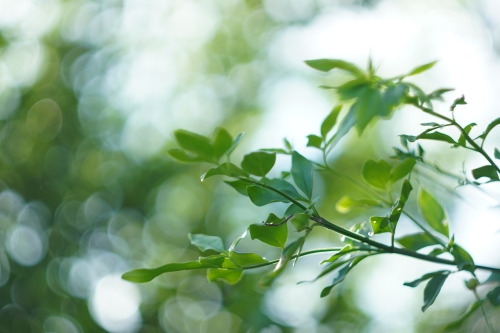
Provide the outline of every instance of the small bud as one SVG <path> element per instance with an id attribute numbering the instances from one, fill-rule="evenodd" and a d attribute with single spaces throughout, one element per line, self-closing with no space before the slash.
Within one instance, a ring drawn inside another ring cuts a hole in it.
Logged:
<path id="1" fill-rule="evenodd" d="M 479 285 L 479 281 L 475 278 L 472 278 L 472 279 L 465 281 L 465 283 L 466 287 L 470 290 L 474 290 Z"/>

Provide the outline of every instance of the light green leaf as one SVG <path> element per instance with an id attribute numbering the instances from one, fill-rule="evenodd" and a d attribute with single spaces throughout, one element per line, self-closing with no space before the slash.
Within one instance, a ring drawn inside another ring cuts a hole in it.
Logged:
<path id="1" fill-rule="evenodd" d="M 309 60 L 304 62 L 311 67 L 320 71 L 327 72 L 334 69 L 338 69 L 346 71 L 359 78 L 364 78 L 365 76 L 363 72 L 355 65 L 351 63 L 342 60 L 332 59 L 318 59 L 314 60 Z"/>
<path id="2" fill-rule="evenodd" d="M 258 186 L 247 186 L 247 192 L 250 199 L 256 206 L 263 206 L 271 203 L 278 202 L 284 202 L 286 203 L 290 202 L 288 199 L 277 193 L 269 189 Z"/>
<path id="3" fill-rule="evenodd" d="M 495 167 L 491 165 L 486 165 L 472 170 L 472 174 L 474 178 L 475 179 L 479 179 L 483 177 L 486 177 L 493 181 L 498 180 L 499 180 L 499 177 L 497 171 Z"/>
<path id="4" fill-rule="evenodd" d="M 288 230 L 287 223 L 283 223 L 283 224 L 272 226 L 261 224 L 256 224 L 250 225 L 249 230 L 251 239 L 257 239 L 269 245 L 276 247 L 284 248 L 287 238 L 288 234 Z M 282 221 L 275 215 L 271 213 L 265 223 L 278 224 Z"/>
<path id="5" fill-rule="evenodd" d="M 256 151 L 258 152 L 253 152 L 244 156 L 243 160 L 241 164 L 242 168 L 246 171 L 254 175 L 258 176 L 263 177 L 271 170 L 275 163 L 276 159 L 276 153 L 268 153 L 260 151 Z"/>
<path id="6" fill-rule="evenodd" d="M 350 244 L 347 244 L 335 254 L 331 256 L 331 257 L 327 259 L 322 261 L 321 264 L 329 262 L 334 262 L 336 261 L 343 256 L 352 252 L 353 248 L 354 247 Z"/>
<path id="7" fill-rule="evenodd" d="M 214 157 L 214 149 L 210 142 L 211 141 L 207 138 L 198 134 L 184 130 L 176 130 L 174 133 L 176 139 L 179 144 L 183 149 L 209 159 Z"/>
<path id="8" fill-rule="evenodd" d="M 412 158 L 406 158 L 392 169 L 390 176 L 390 179 L 393 183 L 402 178 L 406 177 L 413 169 L 416 163 L 416 160 Z"/>
<path id="9" fill-rule="evenodd" d="M 245 134 L 246 133 L 239 133 L 233 140 L 231 145 L 227 152 L 228 157 L 234 150 L 236 148 L 243 138 Z"/>
<path id="10" fill-rule="evenodd" d="M 339 114 L 342 108 L 342 107 L 341 103 L 340 105 L 336 105 L 330 113 L 324 120 L 321 125 L 321 127 L 320 132 L 322 137 L 325 138 L 335 125 L 337 121 L 338 117 Z"/>
<path id="11" fill-rule="evenodd" d="M 432 61 L 434 62 L 427 63 L 423 65 L 417 67 L 412 70 L 407 74 L 404 76 L 411 76 L 419 74 L 432 68 L 437 62 L 438 61 Z"/>
<path id="12" fill-rule="evenodd" d="M 207 272 L 207 277 L 210 282 L 217 281 L 215 280 L 220 280 L 228 284 L 233 285 L 239 282 L 241 279 L 243 275 L 243 271 L 241 270 L 230 269 L 218 268 L 214 268 L 212 269 L 208 269 Z"/>
<path id="13" fill-rule="evenodd" d="M 427 284 L 424 290 L 424 304 L 422 307 L 422 313 L 433 304 L 446 280 L 449 274 L 443 274 L 437 275 L 432 277 Z"/>
<path id="14" fill-rule="evenodd" d="M 254 253 L 248 253 L 230 252 L 230 257 L 232 260 L 227 261 L 231 263 L 235 263 L 238 265 L 235 267 L 241 267 L 245 268 L 245 267 L 258 265 L 267 263 L 269 262 L 260 256 Z"/>
<path id="15" fill-rule="evenodd" d="M 367 87 L 361 91 L 359 96 L 356 102 L 352 105 L 351 110 L 354 110 L 356 117 L 356 127 L 359 134 L 363 134 L 362 133 L 371 120 L 378 116 L 386 116 L 391 112 L 382 104 L 382 97 L 380 91 L 372 87 Z"/>
<path id="16" fill-rule="evenodd" d="M 233 139 L 226 129 L 222 128 L 219 128 L 216 132 L 213 145 L 215 154 L 218 158 L 222 156 L 225 153 L 231 148 L 233 141 Z"/>
<path id="17" fill-rule="evenodd" d="M 372 228 L 374 234 L 386 233 L 387 232 L 392 232 L 392 229 L 389 222 L 389 218 L 387 217 L 372 216 L 371 218 L 370 216 L 370 224 Z"/>
<path id="18" fill-rule="evenodd" d="M 227 162 L 222 164 L 221 165 L 210 169 L 200 177 L 202 182 L 203 181 L 210 177 L 218 175 L 225 175 L 230 177 L 247 176 L 249 175 L 235 165 Z"/>
<path id="19" fill-rule="evenodd" d="M 312 134 L 307 136 L 308 140 L 307 146 L 310 147 L 321 148 L 321 144 L 322 144 L 323 140 L 322 138 L 316 135 L 315 135 Z"/>
<path id="20" fill-rule="evenodd" d="M 309 228 L 309 215 L 302 213 L 298 213 L 300 214 L 295 214 L 291 219 L 290 221 L 298 232 L 300 232 Z"/>
<path id="21" fill-rule="evenodd" d="M 423 233 L 418 233 L 405 236 L 398 239 L 397 240 L 403 247 L 412 251 L 417 251 L 428 246 L 435 245 L 439 243 L 432 237 L 427 234 L 422 232 Z"/>
<path id="22" fill-rule="evenodd" d="M 433 132 L 431 133 L 424 133 L 417 136 L 417 139 L 423 139 L 439 141 L 446 142 L 453 144 L 458 144 L 456 141 L 449 136 L 443 133 L 439 132 Z"/>
<path id="23" fill-rule="evenodd" d="M 383 160 L 376 161 L 370 160 L 364 164 L 362 172 L 363 177 L 369 184 L 373 186 L 381 189 L 385 189 L 390 179 L 391 175 L 391 171 L 392 167 L 389 163 Z"/>
<path id="24" fill-rule="evenodd" d="M 219 252 L 223 252 L 226 250 L 220 237 L 201 234 L 189 234 L 189 238 L 191 242 L 191 244 L 199 248 L 199 250 L 203 252 L 203 251 L 212 250 Z"/>
<path id="25" fill-rule="evenodd" d="M 323 297 L 327 296 L 335 286 L 342 282 L 350 271 L 360 262 L 364 259 L 370 256 L 371 255 L 364 255 L 355 258 L 338 271 L 337 275 L 332 282 L 332 284 L 327 287 L 325 287 L 322 291 L 320 296 Z"/>
<path id="26" fill-rule="evenodd" d="M 421 213 L 424 218 L 431 227 L 438 232 L 448 237 L 449 233 L 448 223 L 446 217 L 444 210 L 434 197 L 429 193 L 422 189 L 419 192 L 417 203 Z"/>
<path id="27" fill-rule="evenodd" d="M 467 143 L 465 135 L 462 133 L 459 138 L 457 143 L 461 146 L 466 147 L 466 143 Z M 464 129 L 464 131 L 468 134 L 469 134 L 472 128 L 478 124 L 474 123 L 470 123 L 472 124 L 468 124 Z"/>
<path id="28" fill-rule="evenodd" d="M 368 199 L 355 199 L 348 196 L 344 196 L 337 202 L 336 206 L 336 210 L 341 213 L 347 213 L 351 211 L 353 207 L 371 208 L 374 207 L 380 206 L 380 203 L 374 200 Z"/>
<path id="29" fill-rule="evenodd" d="M 247 187 L 250 185 L 247 182 L 239 180 L 234 180 L 236 181 L 223 181 L 227 184 L 233 188 L 239 193 L 245 196 L 248 196 L 247 189 Z"/>
<path id="30" fill-rule="evenodd" d="M 295 150 L 292 154 L 292 159 L 291 174 L 294 181 L 298 188 L 306 195 L 309 200 L 312 196 L 313 186 L 313 163 L 298 153 Z"/>
<path id="31" fill-rule="evenodd" d="M 394 109 L 401 105 L 405 102 L 405 98 L 408 90 L 408 86 L 403 83 L 399 83 L 394 85 L 390 86 L 383 92 L 382 97 L 382 103 L 383 107 L 380 111 L 379 116 L 389 116 Z"/>

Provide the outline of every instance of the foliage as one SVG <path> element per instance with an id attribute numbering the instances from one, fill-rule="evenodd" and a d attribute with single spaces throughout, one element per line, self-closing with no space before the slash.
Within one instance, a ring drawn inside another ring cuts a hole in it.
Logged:
<path id="1" fill-rule="evenodd" d="M 428 93 L 406 79 L 432 68 L 435 62 L 416 67 L 405 74 L 387 79 L 378 77 L 370 61 L 366 71 L 347 61 L 331 59 L 305 61 L 310 67 L 323 72 L 342 71 L 351 78 L 338 86 L 322 86 L 336 91 L 338 102 L 320 125 L 320 133 L 308 135 L 308 146 L 321 152 L 322 160 L 308 158 L 293 148 L 286 139 L 284 148 L 263 149 L 248 153 L 238 165 L 231 158 L 231 154 L 241 140 L 243 133 L 234 138 L 224 129 L 217 129 L 213 139 L 183 130 L 176 131 L 175 136 L 181 149 L 170 150 L 170 156 L 182 162 L 205 163 L 212 165 L 202 176 L 202 180 L 223 175 L 226 183 L 259 207 L 279 202 L 287 205 L 280 216 L 271 213 L 263 224 L 251 224 L 248 229 L 251 238 L 281 249 L 281 257 L 269 261 L 254 253 L 243 253 L 236 250 L 240 237 L 228 248 L 218 236 L 198 234 L 190 237 L 192 244 L 200 249 L 200 256 L 197 261 L 169 264 L 152 269 L 139 269 L 125 273 L 122 278 L 135 282 L 147 282 L 161 274 L 181 270 L 206 269 L 209 281 L 221 280 L 231 285 L 239 282 L 247 270 L 268 266 L 274 267 L 261 278 L 261 286 L 270 286 L 291 262 L 308 255 L 328 251 L 334 254 L 322 262 L 323 270 L 313 281 L 330 275 L 332 283 L 322 290 L 320 297 L 327 297 L 332 289 L 344 281 L 357 265 L 376 255 L 393 254 L 451 266 L 451 269 L 432 272 L 404 285 L 412 287 L 425 283 L 422 311 L 426 310 L 434 303 L 447 279 L 457 272 L 464 271 L 472 276 L 466 285 L 477 296 L 477 301 L 464 315 L 464 319 L 488 302 L 493 306 L 498 306 L 499 287 L 491 287 L 486 297 L 479 297 L 475 289 L 493 280 L 497 286 L 500 269 L 476 264 L 470 254 L 456 242 L 450 229 L 446 212 L 439 199 L 427 189 L 420 187 L 413 196 L 415 184 L 412 180 L 412 172 L 419 165 L 429 164 L 424 157 L 424 150 L 419 143 L 423 140 L 439 141 L 453 148 L 459 147 L 473 151 L 484 158 L 484 165 L 470 171 L 473 180 L 466 179 L 462 183 L 474 186 L 499 181 L 500 168 L 494 158 L 499 159 L 498 147 L 494 149 L 493 157 L 482 148 L 489 134 L 500 122 L 500 118 L 495 119 L 475 139 L 471 135 L 475 122 L 464 126 L 456 122 L 454 114 L 460 105 L 467 104 L 463 95 L 455 100 L 448 111 L 450 116 L 436 112 L 433 104 L 452 89 L 441 89 Z M 382 207 L 387 211 L 383 216 L 374 215 L 366 222 L 356 225 L 349 229 L 331 222 L 321 215 L 317 208 L 316 182 L 320 180 L 316 173 L 342 174 L 329 164 L 328 156 L 342 138 L 354 129 L 361 136 L 369 124 L 381 118 L 386 119 L 407 104 L 440 121 L 421 124 L 426 128 L 418 135 L 401 135 L 401 148 L 396 148 L 391 160 L 366 160 L 361 173 L 364 183 L 352 182 L 367 194 L 362 198 L 343 197 L 337 205 L 338 210 L 345 211 L 355 206 Z M 315 227 L 321 227 L 343 236 L 344 246 L 340 248 L 320 249 L 301 251 L 310 233 Z M 402 215 L 406 215 L 422 232 L 400 236 L 398 225 Z M 288 156 L 290 163 L 289 168 L 281 172 L 281 177 L 268 176 L 275 164 L 277 155 Z M 476 270 L 491 271 L 490 281 L 478 281 Z M 411 201 L 415 201 L 420 213 L 417 218 L 406 208 Z M 443 132 L 446 127 L 455 127 L 460 134 L 455 138 Z M 378 241 L 373 236 L 379 234 L 390 234 L 390 243 Z M 485 315 L 489 329 L 493 330 Z"/>

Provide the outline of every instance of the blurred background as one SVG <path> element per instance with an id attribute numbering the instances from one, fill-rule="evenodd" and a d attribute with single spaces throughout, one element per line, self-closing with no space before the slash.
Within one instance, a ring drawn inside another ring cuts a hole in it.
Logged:
<path id="1" fill-rule="evenodd" d="M 204 272 L 181 272 L 165 275 L 141 286 L 119 279 L 126 270 L 197 259 L 198 251 L 187 241 L 189 232 L 219 235 L 228 244 L 251 224 L 261 222 L 274 207 L 257 209 L 245 197 L 238 197 L 218 180 L 198 181 L 204 167 L 181 165 L 167 157 L 166 151 L 174 146 L 172 130 L 182 128 L 208 135 L 221 125 L 233 134 L 248 133 L 236 157 L 257 148 L 281 146 L 285 135 L 303 154 L 315 158 L 314 151 L 305 148 L 307 134 L 318 133 L 320 124 L 335 102 L 333 94 L 317 87 L 335 79 L 306 67 L 304 60 L 319 58 L 342 58 L 364 67 L 371 56 L 381 76 L 397 75 L 426 62 L 440 60 L 434 69 L 412 80 L 428 91 L 443 87 L 457 88 L 450 100 L 464 94 L 469 104 L 456 110 L 460 123 L 476 122 L 481 129 L 499 115 L 498 98 L 500 87 L 500 3 L 496 0 L 393 1 L 375 0 L 202 0 L 0 0 L 0 333 L 50 332 L 63 333 L 102 332 L 262 332 L 441 332 L 444 324 L 459 317 L 473 299 L 458 275 L 448 281 L 434 306 L 421 314 L 422 288 L 410 289 L 402 284 L 440 266 L 397 257 L 379 257 L 363 263 L 329 297 L 321 299 L 318 294 L 331 278 L 312 284 L 295 284 L 315 277 L 321 257 L 301 260 L 268 290 L 258 289 L 257 283 L 264 270 L 253 272 L 235 286 L 207 282 Z M 470 251 L 478 264 L 500 266 L 498 186 L 484 185 L 490 195 L 469 187 L 459 187 L 457 195 L 449 195 L 458 182 L 445 178 L 437 182 L 433 175 L 420 170 L 418 181 L 439 197 L 449 199 L 445 203 L 457 241 Z M 364 159 L 387 157 L 398 143 L 398 134 L 418 134 L 420 121 L 433 121 L 405 108 L 391 120 L 372 125 L 360 141 L 355 134 L 346 137 L 333 156 L 332 164 L 358 178 Z M 356 193 L 347 182 L 326 177 L 320 212 L 346 227 L 369 217 L 371 213 L 357 210 L 343 216 L 335 211 L 335 203 L 344 193 Z M 464 158 L 469 161 L 465 168 L 478 167 L 484 162 L 467 153 L 438 143 L 425 145 L 430 160 L 460 174 Z M 307 247 L 338 246 L 339 237 L 315 230 Z M 247 238 L 240 245 L 272 259 L 280 255 Z M 478 313 L 458 331 L 485 332 L 484 320 Z M 487 150 L 500 141 L 498 133 L 491 133 Z M 487 311 L 499 328 L 499 312 Z M 449 107 L 443 103 L 437 110 L 445 111 Z M 286 159 L 277 169 L 286 167 Z"/>

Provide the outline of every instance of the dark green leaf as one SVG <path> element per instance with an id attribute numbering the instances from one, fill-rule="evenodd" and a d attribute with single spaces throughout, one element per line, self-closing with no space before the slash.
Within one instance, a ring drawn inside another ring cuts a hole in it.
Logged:
<path id="1" fill-rule="evenodd" d="M 413 169 L 416 163 L 416 160 L 412 158 L 406 158 L 392 169 L 390 176 L 390 178 L 391 182 L 395 182 L 400 179 L 406 177 Z"/>
<path id="2" fill-rule="evenodd" d="M 211 144 L 209 139 L 205 137 L 195 133 L 184 130 L 176 130 L 174 134 L 177 141 L 182 148 L 188 151 L 192 152 L 209 159 L 214 157 L 214 149 Z"/>
<path id="3" fill-rule="evenodd" d="M 231 136 L 228 132 L 228 131 L 223 128 L 219 128 L 216 133 L 215 136 L 213 145 L 216 157 L 220 157 L 225 153 L 231 148 L 233 142 L 233 138 Z"/>
<path id="4" fill-rule="evenodd" d="M 479 179 L 483 177 L 487 177 L 491 180 L 499 180 L 499 177 L 497 171 L 495 167 L 491 165 L 486 165 L 472 170 L 472 174 L 474 178 L 475 179 Z"/>
<path id="5" fill-rule="evenodd" d="M 312 134 L 307 136 L 308 140 L 307 146 L 310 147 L 321 148 L 321 144 L 322 144 L 323 140 L 322 138 L 316 135 L 315 135 Z"/>
<path id="6" fill-rule="evenodd" d="M 405 97 L 409 87 L 405 84 L 400 83 L 395 85 L 390 86 L 383 92 L 382 99 L 382 104 L 383 106 L 379 114 L 381 116 L 388 116 L 391 114 L 392 110 L 403 104 L 405 101 Z"/>
<path id="7" fill-rule="evenodd" d="M 342 282 L 350 271 L 361 261 L 366 258 L 370 256 L 368 255 L 364 255 L 355 258 L 338 271 L 337 275 L 332 282 L 332 284 L 327 287 L 325 287 L 322 291 L 320 296 L 323 297 L 327 296 L 335 286 Z"/>
<path id="8" fill-rule="evenodd" d="M 380 203 L 374 200 L 368 199 L 354 199 L 348 196 L 344 196 L 337 202 L 336 207 L 337 211 L 341 213 L 346 213 L 352 210 L 353 207 L 358 207 L 369 208 L 373 207 L 380 206 Z"/>
<path id="9" fill-rule="evenodd" d="M 466 147 L 466 138 L 464 134 L 462 133 L 458 141 L 458 145 L 465 147 Z M 464 128 L 464 131 L 468 134 L 469 134 L 472 128 L 477 125 L 476 123 L 472 123 L 468 125 Z"/>
<path id="10" fill-rule="evenodd" d="M 365 79 L 356 79 L 347 82 L 337 88 L 337 93 L 341 101 L 346 101 L 357 98 L 362 95 L 365 90 L 369 88 L 370 82 Z"/>
<path id="11" fill-rule="evenodd" d="M 449 274 L 443 273 L 444 274 L 434 276 L 430 279 L 426 286 L 424 290 L 424 304 L 422 307 L 423 312 L 432 305 L 437 297 Z"/>
<path id="12" fill-rule="evenodd" d="M 359 78 L 364 78 L 365 76 L 363 72 L 359 68 L 353 64 L 342 60 L 332 59 L 319 59 L 315 60 L 309 60 L 304 62 L 311 67 L 320 71 L 327 72 L 334 69 L 340 69 L 346 71 Z"/>
<path id="13" fill-rule="evenodd" d="M 250 199 L 256 206 L 262 206 L 266 205 L 270 203 L 279 202 L 284 202 L 286 203 L 291 202 L 287 198 L 269 189 L 258 186 L 247 186 L 247 192 Z"/>
<path id="14" fill-rule="evenodd" d="M 500 286 L 494 289 L 487 294 L 487 298 L 490 303 L 495 306 L 499 306 L 500 304 Z"/>
<path id="15" fill-rule="evenodd" d="M 213 176 L 220 175 L 224 175 L 232 177 L 244 176 L 248 176 L 248 174 L 239 168 L 235 165 L 227 162 L 222 164 L 221 165 L 210 169 L 205 173 L 201 176 L 201 181 L 203 181 L 208 178 Z"/>
<path id="16" fill-rule="evenodd" d="M 207 277 L 210 282 L 212 282 L 216 280 L 220 280 L 228 284 L 233 285 L 239 282 L 241 279 L 243 275 L 243 271 L 239 270 L 231 269 L 218 268 L 214 268 L 212 269 L 208 269 L 207 272 Z"/>
<path id="17" fill-rule="evenodd" d="M 249 231 L 252 239 L 257 239 L 269 245 L 276 247 L 284 248 L 287 239 L 288 231 L 287 223 L 285 223 L 275 226 L 269 226 L 262 224 L 254 224 L 249 227 Z M 278 224 L 282 221 L 273 214 L 270 214 L 267 224 L 268 223 Z M 271 221 L 270 219 L 272 216 L 277 219 Z"/>
<path id="18" fill-rule="evenodd" d="M 392 229 L 389 222 L 389 218 L 387 217 L 383 217 L 373 216 L 371 217 L 370 218 L 370 224 L 372 228 L 374 234 L 378 234 L 388 232 L 392 232 Z"/>
<path id="19" fill-rule="evenodd" d="M 273 153 L 268 153 L 260 151 L 256 152 L 253 152 L 244 156 L 243 160 L 241 164 L 242 168 L 246 171 L 254 175 L 258 176 L 263 177 L 271 170 L 275 163 L 276 159 L 276 155 Z"/>
<path id="20" fill-rule="evenodd" d="M 500 150 L 496 148 L 494 150 L 494 156 L 496 159 L 500 159 Z"/>
<path id="21" fill-rule="evenodd" d="M 285 179 L 277 178 L 269 179 L 265 178 L 261 181 L 266 185 L 267 185 L 284 193 L 294 199 L 299 200 L 305 200 L 298 192 L 293 185 L 286 180 Z"/>
<path id="22" fill-rule="evenodd" d="M 437 62 L 438 61 L 434 61 L 417 67 L 412 70 L 407 74 L 404 76 L 409 76 L 416 75 L 428 70 L 434 66 Z"/>
<path id="23" fill-rule="evenodd" d="M 417 139 L 423 139 L 439 141 L 447 142 L 452 144 L 456 144 L 458 143 L 449 136 L 443 133 L 439 132 L 433 132 L 431 133 L 424 133 L 418 136 L 417 135 Z"/>
<path id="24" fill-rule="evenodd" d="M 432 237 L 427 234 L 422 232 L 423 233 L 418 233 L 405 236 L 398 239 L 397 240 L 403 247 L 412 251 L 417 251 L 428 246 L 435 245 L 439 243 Z"/>
<path id="25" fill-rule="evenodd" d="M 261 151 L 266 152 L 280 154 L 288 155 L 291 153 L 281 148 L 263 148 L 265 149 L 260 149 Z"/>
<path id="26" fill-rule="evenodd" d="M 295 253 L 303 246 L 305 240 L 305 236 L 303 236 L 286 246 L 282 253 L 279 261 L 275 268 L 271 273 L 267 275 L 260 281 L 263 286 L 269 286 L 274 280 L 278 276 L 279 276 L 289 262 L 292 258 Z"/>
<path id="27" fill-rule="evenodd" d="M 480 137 L 481 138 L 484 140 L 493 128 L 494 128 L 499 125 L 500 125 L 500 117 L 498 118 L 497 118 L 490 123 L 489 124 L 484 132 Z"/>
<path id="28" fill-rule="evenodd" d="M 454 258 L 458 268 L 461 270 L 465 270 L 469 271 L 473 273 L 475 271 L 475 267 L 474 262 L 470 254 L 464 249 L 458 245 L 457 244 L 453 244 L 451 248 L 451 254 L 452 254 Z"/>
<path id="29" fill-rule="evenodd" d="M 239 180 L 235 180 L 237 181 L 225 181 L 225 183 L 229 185 L 235 189 L 236 191 L 245 196 L 248 196 L 247 188 L 249 185 L 249 183 Z"/>
<path id="30" fill-rule="evenodd" d="M 441 127 L 444 125 L 441 125 L 435 122 L 428 122 L 426 123 L 421 123 L 420 125 L 424 126 L 437 127 Z"/>
<path id="31" fill-rule="evenodd" d="M 220 237 L 201 234 L 189 234 L 189 238 L 191 242 L 191 244 L 199 248 L 199 250 L 203 252 L 203 251 L 212 250 L 219 252 L 223 252 L 226 250 Z"/>
<path id="32" fill-rule="evenodd" d="M 455 109 L 457 105 L 463 105 L 467 104 L 463 95 L 459 98 L 455 99 L 455 100 L 451 106 L 450 109 L 450 111 L 454 111 L 454 109 Z"/>
<path id="33" fill-rule="evenodd" d="M 423 189 L 421 189 L 419 193 L 417 202 L 421 213 L 424 218 L 431 227 L 438 232 L 448 237 L 449 233 L 448 223 L 445 214 L 444 210 L 434 197 Z"/>
<path id="34" fill-rule="evenodd" d="M 168 154 L 173 158 L 181 162 L 185 162 L 190 163 L 203 161 L 205 160 L 203 157 L 190 155 L 185 152 L 184 150 L 178 149 L 172 149 L 168 151 Z"/>
<path id="35" fill-rule="evenodd" d="M 298 232 L 305 230 L 309 228 L 309 215 L 302 213 L 298 213 L 293 216 L 290 221 Z"/>
<path id="36" fill-rule="evenodd" d="M 423 275 L 423 276 L 413 281 L 404 283 L 405 286 L 414 287 L 418 286 L 421 282 L 425 281 L 435 276 L 443 275 L 444 274 L 448 275 L 451 272 L 448 270 L 441 270 L 439 271 L 431 272 Z"/>
<path id="37" fill-rule="evenodd" d="M 342 104 L 335 106 L 328 116 L 325 118 L 321 125 L 320 134 L 321 132 L 322 137 L 326 137 L 329 132 L 330 132 L 337 122 L 338 116 L 342 108 Z"/>
<path id="38" fill-rule="evenodd" d="M 306 195 L 309 200 L 312 196 L 313 186 L 313 166 L 312 162 L 307 159 L 297 152 L 295 150 L 292 154 L 292 159 L 291 174 L 294 181 L 298 188 Z"/>
<path id="39" fill-rule="evenodd" d="M 391 175 L 391 165 L 387 162 L 383 160 L 376 161 L 370 160 L 364 164 L 362 172 L 363 178 L 371 185 L 381 189 L 385 189 Z"/>

